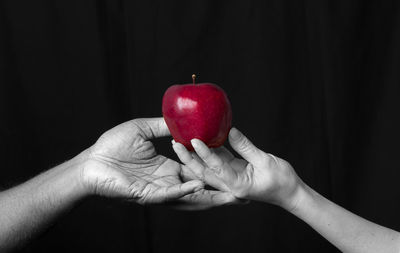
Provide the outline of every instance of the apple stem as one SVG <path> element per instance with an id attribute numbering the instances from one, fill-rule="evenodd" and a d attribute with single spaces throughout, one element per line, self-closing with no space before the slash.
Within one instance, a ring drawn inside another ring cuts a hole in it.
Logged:
<path id="1" fill-rule="evenodd" d="M 193 85 L 195 85 L 195 82 L 196 76 L 197 75 L 193 74 L 192 73 Z"/>

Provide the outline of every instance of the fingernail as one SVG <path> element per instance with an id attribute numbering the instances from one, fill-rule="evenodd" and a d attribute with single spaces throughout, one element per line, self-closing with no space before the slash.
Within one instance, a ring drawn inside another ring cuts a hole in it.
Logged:
<path id="1" fill-rule="evenodd" d="M 192 139 L 191 142 L 192 146 L 195 148 L 199 147 L 198 146 L 198 143 L 196 139 Z"/>
<path id="2" fill-rule="evenodd" d="M 232 127 L 229 133 L 230 138 L 233 140 L 238 140 L 240 136 L 241 133 L 237 129 L 233 127 L 233 129 Z"/>
<path id="3" fill-rule="evenodd" d="M 183 145 L 179 143 L 176 143 L 172 145 L 173 149 L 179 152 L 182 152 L 184 147 Z"/>

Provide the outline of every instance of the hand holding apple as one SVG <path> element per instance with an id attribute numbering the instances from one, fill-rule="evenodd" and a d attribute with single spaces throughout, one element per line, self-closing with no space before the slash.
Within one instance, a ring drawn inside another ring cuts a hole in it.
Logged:
<path id="1" fill-rule="evenodd" d="M 163 115 L 169 129 L 175 141 L 181 143 L 189 150 L 193 150 L 190 140 L 195 138 L 201 140 L 209 147 L 218 147 L 222 145 L 227 138 L 231 125 L 232 116 L 231 105 L 225 92 L 217 85 L 210 83 L 206 83 L 194 84 L 195 75 L 193 75 L 193 84 L 175 85 L 168 88 L 163 97 L 162 108 Z"/>
<path id="2" fill-rule="evenodd" d="M 80 181 L 86 193 L 125 199 L 143 204 L 163 203 L 172 201 L 171 205 L 175 208 L 186 210 L 199 210 L 222 205 L 236 203 L 237 199 L 228 192 L 215 191 L 203 189 L 204 183 L 197 179 L 186 166 L 157 153 L 151 141 L 152 139 L 169 135 L 168 129 L 163 118 L 148 118 L 146 119 L 135 119 L 121 124 L 111 129 L 102 135 L 95 144 L 82 154 L 83 165 L 81 167 L 79 174 Z"/>
<path id="3" fill-rule="evenodd" d="M 241 159 L 235 158 L 226 148 L 222 147 L 214 149 L 210 149 L 202 142 L 196 139 L 192 140 L 192 144 L 198 156 L 189 153 L 184 146 L 178 143 L 173 143 L 173 148 L 180 160 L 196 174 L 199 179 L 203 179 L 206 183 L 220 190 L 231 192 L 236 198 L 262 201 L 278 205 L 288 210 L 295 208 L 299 198 L 299 189 L 304 185 L 289 163 L 284 160 L 262 151 L 255 146 L 240 132 L 236 129 L 232 128 L 229 134 L 229 141 L 233 149 L 245 159 Z"/>

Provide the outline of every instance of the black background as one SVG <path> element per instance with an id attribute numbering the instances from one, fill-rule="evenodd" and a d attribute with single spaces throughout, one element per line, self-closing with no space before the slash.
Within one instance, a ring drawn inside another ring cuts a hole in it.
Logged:
<path id="1" fill-rule="evenodd" d="M 0 184 L 4 190 L 74 156 L 91 145 L 107 129 L 132 118 L 160 116 L 162 94 L 171 84 L 191 82 L 191 73 L 198 73 L 198 82 L 215 82 L 226 90 L 233 106 L 233 124 L 245 133 L 260 148 L 288 160 L 305 182 L 322 194 L 353 212 L 380 224 L 400 230 L 399 152 L 400 104 L 400 21 L 398 1 L 283 1 L 279 0 L 257 1 L 8 1 L 0 1 Z M 277 207 L 255 202 L 245 206 L 224 207 L 202 212 L 182 212 L 163 207 L 145 207 L 98 198 L 93 198 L 82 203 L 26 248 L 24 252 L 201 252 L 333 252 L 338 251 L 304 223 Z M 168 138 L 156 142 L 159 152 L 173 157 Z"/>

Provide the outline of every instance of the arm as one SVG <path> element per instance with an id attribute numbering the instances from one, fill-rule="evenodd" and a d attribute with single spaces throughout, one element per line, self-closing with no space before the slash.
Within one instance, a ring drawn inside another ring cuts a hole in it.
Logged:
<path id="1" fill-rule="evenodd" d="M 321 196 L 303 183 L 289 163 L 284 160 L 262 151 L 256 147 L 238 130 L 233 128 L 229 135 L 229 141 L 233 149 L 246 160 L 235 158 L 226 148 L 209 149 L 201 140 L 192 140 L 192 144 L 197 154 L 190 154 L 180 143 L 175 143 L 173 147 L 181 161 L 194 171 L 209 184 L 216 188 L 232 192 L 235 197 L 271 203 L 282 207 L 295 215 L 307 223 L 319 233 L 343 252 L 355 253 L 400 252 L 400 233 L 370 222 L 342 208 Z"/>
<path id="2" fill-rule="evenodd" d="M 0 193 L 0 252 L 10 251 L 21 246 L 53 222 L 62 214 L 69 210 L 78 202 L 87 196 L 99 195 L 111 198 L 117 198 L 141 204 L 150 204 L 172 202 L 181 209 L 197 210 L 230 203 L 238 201 L 229 192 L 211 191 L 203 189 L 203 182 L 194 178 L 187 169 L 180 164 L 157 153 L 150 139 L 161 137 L 170 134 L 163 118 L 151 118 L 149 119 L 137 119 L 126 122 L 117 126 L 103 134 L 94 145 L 69 161 L 45 172 L 20 185 Z"/>
<path id="3" fill-rule="evenodd" d="M 83 184 L 80 176 L 80 172 L 85 160 L 84 153 L 69 161 L 45 172 L 20 185 L 0 193 L 0 252 L 5 252 L 21 246 L 53 222 L 58 216 L 72 207 L 76 202 L 85 197 L 88 193 Z"/>
<path id="4" fill-rule="evenodd" d="M 400 252 L 400 234 L 394 230 L 378 225 L 352 213 L 330 201 L 319 194 L 304 184 L 296 194 L 294 198 L 298 201 L 296 207 L 289 211 L 293 214 L 307 223 L 330 242 L 343 252 L 357 253 L 378 252 L 396 253 Z"/>

